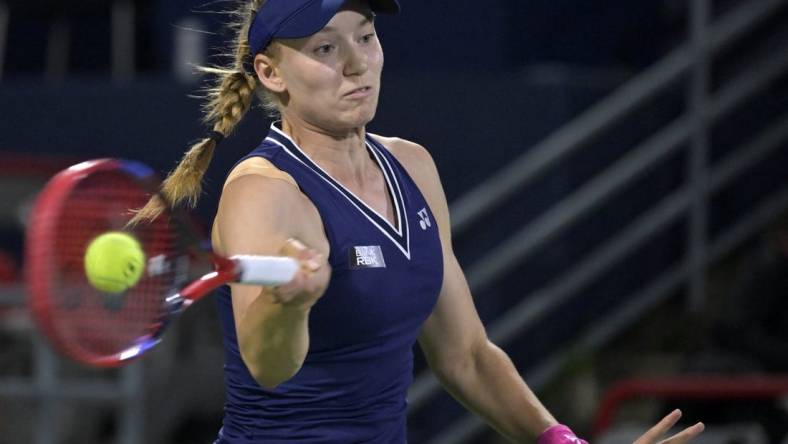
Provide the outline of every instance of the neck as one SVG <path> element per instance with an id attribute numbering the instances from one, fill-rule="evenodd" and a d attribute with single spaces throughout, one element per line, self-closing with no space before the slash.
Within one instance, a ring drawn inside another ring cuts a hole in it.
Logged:
<path id="1" fill-rule="evenodd" d="M 341 177 L 352 180 L 362 180 L 368 172 L 370 164 L 370 159 L 365 146 L 365 127 L 360 127 L 342 131 L 330 131 L 312 124 L 296 117 L 282 115 L 282 130 L 291 137 L 306 154 L 334 177 Z"/>

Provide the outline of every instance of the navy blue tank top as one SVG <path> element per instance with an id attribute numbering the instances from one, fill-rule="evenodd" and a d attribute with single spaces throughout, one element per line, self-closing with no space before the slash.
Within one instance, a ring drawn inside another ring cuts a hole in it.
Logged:
<path id="1" fill-rule="evenodd" d="M 221 288 L 218 300 L 224 342 L 226 399 L 224 421 L 217 443 L 245 444 L 250 443 L 333 443 L 338 444 L 361 443 L 402 444 L 406 442 L 406 392 L 412 381 L 412 349 L 422 325 L 434 307 L 443 279 L 442 249 L 435 220 L 424 198 L 403 167 L 386 148 L 367 135 L 366 148 L 383 173 L 393 201 L 397 223 L 393 225 L 346 189 L 318 166 L 279 128 L 272 124 L 270 133 L 261 145 L 244 158 L 261 156 L 294 178 L 300 189 L 318 209 L 330 247 L 331 280 L 326 292 L 312 308 L 309 318 L 310 347 L 303 366 L 296 375 L 273 390 L 264 389 L 253 379 L 240 356 L 234 323 L 229 287 Z"/>

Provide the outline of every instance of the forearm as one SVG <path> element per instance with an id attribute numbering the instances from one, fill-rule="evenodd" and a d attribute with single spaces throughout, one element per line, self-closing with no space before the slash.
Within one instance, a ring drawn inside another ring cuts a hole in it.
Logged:
<path id="1" fill-rule="evenodd" d="M 515 443 L 530 443 L 545 430 L 557 423 L 520 376 L 510 359 L 501 349 L 487 341 L 466 364 L 447 372 L 441 379 L 455 398 L 467 408 L 481 417 L 500 433 Z"/>
<path id="2" fill-rule="evenodd" d="M 254 378 L 264 387 L 272 388 L 294 376 L 302 366 L 309 347 L 308 317 L 309 309 L 273 303 L 262 294 L 247 310 L 238 327 L 238 341 L 242 357 Z"/>

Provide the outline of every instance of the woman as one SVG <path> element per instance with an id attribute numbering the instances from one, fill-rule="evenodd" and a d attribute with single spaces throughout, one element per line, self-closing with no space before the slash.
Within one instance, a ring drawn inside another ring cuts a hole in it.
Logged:
<path id="1" fill-rule="evenodd" d="M 211 70 L 222 79 L 208 108 L 207 121 L 213 123 L 213 134 L 193 148 L 163 185 L 173 202 L 197 199 L 199 183 L 216 145 L 248 111 L 254 91 L 259 91 L 266 107 L 281 116 L 261 145 L 236 164 L 226 180 L 212 234 L 214 248 L 222 254 L 281 254 L 298 258 L 303 266 L 292 282 L 277 288 L 233 285 L 219 296 L 226 352 L 225 377 L 227 396 L 224 424 L 217 443 L 406 443 L 406 392 L 412 378 L 412 346 L 417 338 L 434 372 L 455 397 L 514 442 L 529 442 L 536 436 L 545 443 L 580 442 L 566 426 L 559 425 L 528 388 L 505 353 L 488 341 L 451 245 L 448 207 L 435 166 L 427 150 L 409 141 L 366 134 L 365 127 L 375 116 L 384 56 L 374 28 L 374 13 L 397 13 L 397 1 L 257 0 L 242 10 L 234 66 L 226 70 Z M 639 440 L 649 444 L 679 419 L 675 411 Z M 700 423 L 671 438 L 668 442 L 684 443 L 703 429 Z M 155 215 L 156 207 L 152 204 L 141 216 Z"/>

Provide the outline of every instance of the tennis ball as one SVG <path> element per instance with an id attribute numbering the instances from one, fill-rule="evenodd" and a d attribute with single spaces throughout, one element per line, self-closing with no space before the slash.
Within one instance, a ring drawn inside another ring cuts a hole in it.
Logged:
<path id="1" fill-rule="evenodd" d="M 142 276 L 145 265 L 145 255 L 139 242 L 132 236 L 126 233 L 117 231 L 102 234 L 91 241 L 86 250 L 84 259 L 85 271 L 88 280 L 93 287 L 100 291 L 108 293 L 122 293 L 137 283 Z"/>

